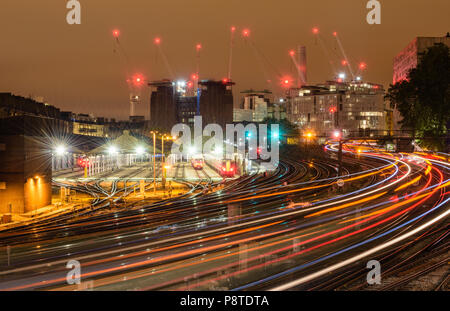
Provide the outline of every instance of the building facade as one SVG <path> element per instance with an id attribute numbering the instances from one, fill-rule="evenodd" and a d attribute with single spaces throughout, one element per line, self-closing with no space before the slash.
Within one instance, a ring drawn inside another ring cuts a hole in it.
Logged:
<path id="1" fill-rule="evenodd" d="M 297 125 L 300 129 L 312 131 L 317 136 L 329 137 L 334 130 L 341 130 L 344 136 L 354 136 L 371 134 L 385 134 L 386 130 L 386 115 L 384 97 L 384 90 L 382 85 L 362 82 L 341 83 L 330 81 L 322 85 L 306 86 L 291 90 L 286 110 L 287 119 L 291 122 Z"/>
<path id="2" fill-rule="evenodd" d="M 443 37 L 417 37 L 411 42 L 394 58 L 393 63 L 393 84 L 407 79 L 408 74 L 410 70 L 417 67 L 419 61 L 420 55 L 424 53 L 428 48 L 436 44 L 441 43 L 445 44 L 450 47 L 450 35 L 448 32 L 447 35 Z"/>
<path id="3" fill-rule="evenodd" d="M 225 128 L 227 124 L 233 124 L 233 100 L 232 87 L 235 83 L 228 81 L 223 81 L 203 80 L 199 82 L 200 94 L 200 115 L 202 116 L 204 124 L 218 124 Z"/>
<path id="4" fill-rule="evenodd" d="M 170 131 L 173 125 L 177 123 L 176 113 L 176 109 L 175 92 L 174 83 L 170 80 L 163 80 L 159 81 L 153 81 L 148 84 L 151 89 L 150 102 L 150 123 L 152 127 L 167 131 Z"/>
<path id="5" fill-rule="evenodd" d="M 2 164 L 0 168 L 0 213 L 23 213 L 32 211 L 51 204 L 52 186 L 52 151 L 53 147 L 50 140 L 51 129 L 60 127 L 60 120 L 36 116 L 27 116 L 23 115 L 0 119 L 0 160 Z"/>
<path id="6" fill-rule="evenodd" d="M 265 90 L 261 91 L 248 90 L 240 92 L 245 95 L 242 100 L 242 105 L 241 105 L 243 109 L 252 111 L 253 116 L 252 117 L 252 122 L 262 122 L 268 115 L 268 110 L 271 105 L 271 96 L 272 92 Z"/>

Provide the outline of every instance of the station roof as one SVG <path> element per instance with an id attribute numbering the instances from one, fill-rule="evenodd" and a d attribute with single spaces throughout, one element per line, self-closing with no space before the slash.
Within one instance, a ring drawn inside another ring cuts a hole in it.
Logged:
<path id="1" fill-rule="evenodd" d="M 101 146 L 94 149 L 89 152 L 89 154 L 102 154 L 109 153 L 112 146 L 116 149 L 118 153 L 123 154 L 132 154 L 136 153 L 136 148 L 142 148 L 147 153 L 153 153 L 153 146 L 149 145 L 144 141 L 132 136 L 128 130 L 124 130 L 122 135 L 113 140 L 109 141 Z M 161 153 L 160 149 L 156 148 L 156 153 Z"/>

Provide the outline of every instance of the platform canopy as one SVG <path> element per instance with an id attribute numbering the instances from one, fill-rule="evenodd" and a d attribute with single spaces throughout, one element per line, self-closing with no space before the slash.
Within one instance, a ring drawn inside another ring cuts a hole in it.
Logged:
<path id="1" fill-rule="evenodd" d="M 111 154 L 115 153 L 122 154 L 141 154 L 148 153 L 153 154 L 153 146 L 149 145 L 144 141 L 132 136 L 128 130 L 124 130 L 122 135 L 114 139 L 109 141 L 101 146 L 94 149 L 88 153 L 92 155 L 101 154 Z M 156 147 L 156 154 L 160 154 L 161 150 Z"/>

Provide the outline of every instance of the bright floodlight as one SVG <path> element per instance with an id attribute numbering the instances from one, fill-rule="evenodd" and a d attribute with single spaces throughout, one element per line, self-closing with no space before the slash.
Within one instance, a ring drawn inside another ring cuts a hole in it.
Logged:
<path id="1" fill-rule="evenodd" d="M 345 79 L 346 76 L 345 73 L 340 73 L 338 77 L 341 79 Z"/>
<path id="2" fill-rule="evenodd" d="M 340 132 L 338 131 L 334 131 L 333 136 L 336 138 L 340 138 Z"/>
<path id="3" fill-rule="evenodd" d="M 357 81 L 361 81 L 361 77 L 359 76 L 357 76 L 356 79 Z"/>
<path id="4" fill-rule="evenodd" d="M 189 147 L 189 150 L 188 150 L 190 154 L 195 154 L 196 152 L 196 148 L 193 146 Z"/>
<path id="5" fill-rule="evenodd" d="M 117 147 L 113 146 L 110 146 L 108 149 L 108 153 L 110 154 L 114 154 L 118 152 Z"/>
<path id="6" fill-rule="evenodd" d="M 223 151 L 221 147 L 216 147 L 214 151 L 214 153 L 219 154 L 221 154 Z"/>
<path id="7" fill-rule="evenodd" d="M 281 97 L 279 100 L 280 103 L 283 103 L 284 101 L 283 97 L 282 99 Z"/>
<path id="8" fill-rule="evenodd" d="M 56 154 L 60 156 L 66 153 L 66 148 L 64 147 L 66 146 L 60 145 L 56 147 L 55 150 Z"/>
<path id="9" fill-rule="evenodd" d="M 141 155 L 143 155 L 145 152 L 145 148 L 141 146 L 137 146 L 139 147 L 136 147 L 136 154 Z"/>
<path id="10" fill-rule="evenodd" d="M 186 82 L 184 81 L 178 81 L 177 84 L 182 87 L 185 87 L 186 86 Z"/>

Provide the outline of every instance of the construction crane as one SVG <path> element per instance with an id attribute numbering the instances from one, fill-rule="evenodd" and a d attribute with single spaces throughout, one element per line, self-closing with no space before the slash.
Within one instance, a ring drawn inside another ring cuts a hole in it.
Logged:
<path id="1" fill-rule="evenodd" d="M 168 74 L 169 74 L 170 78 L 170 79 L 174 80 L 175 76 L 173 71 L 172 68 L 169 63 L 166 55 L 163 50 L 161 46 L 162 41 L 160 37 L 156 37 L 155 39 L 154 37 L 154 43 L 157 48 L 158 51 L 162 58 Z"/>

